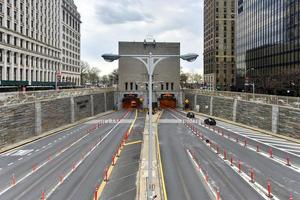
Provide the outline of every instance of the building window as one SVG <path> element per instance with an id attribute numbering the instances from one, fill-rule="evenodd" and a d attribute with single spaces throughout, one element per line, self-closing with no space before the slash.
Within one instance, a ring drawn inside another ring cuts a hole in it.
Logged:
<path id="1" fill-rule="evenodd" d="M 128 82 L 125 82 L 125 89 L 127 92 L 128 88 Z"/>
<path id="2" fill-rule="evenodd" d="M 138 90 L 138 86 L 139 85 L 135 84 L 135 90 Z"/>
<path id="3" fill-rule="evenodd" d="M 0 66 L 0 80 L 2 80 L 2 68 L 4 67 Z"/>
<path id="4" fill-rule="evenodd" d="M 17 78 L 17 70 L 18 69 L 14 68 L 14 78 L 15 82 Z"/>
<path id="5" fill-rule="evenodd" d="M 161 84 L 161 89 L 163 92 L 164 88 L 164 84 Z"/>
<path id="6" fill-rule="evenodd" d="M 171 86 L 171 90 L 174 90 L 174 83 L 172 81 Z"/>
<path id="7" fill-rule="evenodd" d="M 131 82 L 130 85 L 130 89 L 132 92 L 133 88 L 133 82 Z"/>
<path id="8" fill-rule="evenodd" d="M 10 71 L 10 67 L 7 67 L 7 72 L 6 76 L 7 80 L 10 80 L 9 77 L 10 72 L 9 74 Z"/>
<path id="9" fill-rule="evenodd" d="M 167 81 L 166 86 L 166 90 L 169 90 L 169 83 Z"/>

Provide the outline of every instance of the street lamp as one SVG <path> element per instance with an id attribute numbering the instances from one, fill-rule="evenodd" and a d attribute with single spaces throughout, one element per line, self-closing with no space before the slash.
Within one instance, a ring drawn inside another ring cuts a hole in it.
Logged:
<path id="1" fill-rule="evenodd" d="M 105 61 L 110 62 L 112 62 L 119 59 L 123 57 L 133 58 L 138 60 L 142 62 L 145 66 L 147 70 L 149 78 L 149 87 L 148 91 L 149 93 L 148 95 L 149 99 L 148 103 L 149 103 L 148 107 L 149 111 L 149 150 L 148 171 L 148 178 L 147 195 L 149 200 L 153 199 L 152 198 L 152 148 L 153 144 L 152 117 L 152 78 L 154 70 L 158 63 L 165 59 L 170 58 L 180 58 L 186 61 L 191 62 L 195 61 L 197 59 L 198 55 L 193 53 L 182 55 L 153 55 L 150 51 L 148 55 L 125 55 L 107 54 L 103 54 L 102 57 Z"/>

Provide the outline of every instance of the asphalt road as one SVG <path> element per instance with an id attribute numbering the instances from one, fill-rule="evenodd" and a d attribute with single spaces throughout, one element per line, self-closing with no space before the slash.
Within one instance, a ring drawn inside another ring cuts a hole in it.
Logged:
<path id="1" fill-rule="evenodd" d="M 70 129 L 34 142 L 17 149 L 0 155 L 0 199 L 7 200 L 30 200 L 41 199 L 43 190 L 47 199 L 91 199 L 95 190 L 96 185 L 100 183 L 103 177 L 102 173 L 111 161 L 111 158 L 117 147 L 124 133 L 129 127 L 131 123 L 104 123 L 100 128 L 87 132 L 87 130 L 102 119 L 118 119 L 124 116 L 128 119 L 134 119 L 134 112 L 120 111 L 108 115 L 79 125 Z"/>
<path id="2" fill-rule="evenodd" d="M 236 142 L 216 133 L 210 129 L 202 126 L 195 122 L 194 125 L 201 134 L 204 134 L 205 139 L 208 139 L 219 145 L 220 153 L 223 153 L 224 149 L 226 149 L 227 155 L 233 155 L 235 162 L 239 159 L 242 165 L 242 169 L 249 175 L 251 167 L 254 171 L 255 175 L 255 181 L 263 187 L 267 189 L 267 180 L 270 180 L 272 193 L 279 199 L 289 199 L 291 192 L 294 199 L 300 199 L 300 183 L 300 173 L 283 164 L 277 162 L 267 156 L 264 156 L 259 153 L 241 145 Z M 227 166 L 222 166 L 223 160 L 217 157 L 216 154 L 210 156 L 207 150 L 209 149 L 206 145 L 205 148 L 198 149 L 195 150 L 200 159 L 208 163 L 212 163 L 215 159 L 220 161 L 214 164 L 216 165 L 210 164 L 207 170 L 213 170 L 213 168 L 217 168 L 214 172 L 210 173 L 214 178 L 219 188 L 220 187 L 227 182 L 227 188 L 221 189 L 223 195 L 227 196 L 227 194 L 230 189 L 238 188 L 236 198 L 232 197 L 223 199 L 259 199 L 254 192 L 246 192 L 250 187 L 242 180 L 238 181 L 237 175 L 234 176 L 228 175 L 228 181 L 221 177 L 226 176 L 234 170 Z M 174 118 L 188 119 L 181 114 L 175 111 L 171 111 L 166 112 Z M 249 144 L 255 145 L 255 140 L 252 141 L 247 137 Z M 234 138 L 234 132 L 231 132 L 227 128 L 225 134 L 229 131 Z M 218 183 L 218 179 L 223 179 L 224 183 Z M 191 130 L 189 130 L 184 134 L 191 135 Z M 266 149 L 269 144 L 262 144 L 260 140 L 260 145 L 266 145 Z M 250 194 L 245 196 L 246 198 L 242 198 L 244 194 Z M 275 151 L 274 154 L 279 152 L 283 150 Z M 228 193 L 234 194 L 234 190 Z M 198 138 L 197 144 L 200 140 Z"/>

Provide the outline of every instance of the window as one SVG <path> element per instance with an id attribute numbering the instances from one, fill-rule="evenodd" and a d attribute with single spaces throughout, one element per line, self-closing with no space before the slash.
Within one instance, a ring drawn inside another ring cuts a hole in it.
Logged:
<path id="1" fill-rule="evenodd" d="M 174 90 L 174 83 L 172 81 L 171 86 L 171 90 Z"/>
<path id="2" fill-rule="evenodd" d="M 3 11 L 3 7 L 1 2 L 0 4 L 0 11 L 2 14 Z"/>
<path id="3" fill-rule="evenodd" d="M 125 90 L 128 90 L 128 82 L 125 82 Z"/>
<path id="4" fill-rule="evenodd" d="M 161 84 L 161 89 L 163 92 L 164 88 L 164 84 Z"/>
<path id="5" fill-rule="evenodd" d="M 130 90 L 133 90 L 133 82 L 131 82 L 130 85 Z"/>
<path id="6" fill-rule="evenodd" d="M 169 90 L 169 83 L 167 81 L 166 86 L 166 90 Z"/>

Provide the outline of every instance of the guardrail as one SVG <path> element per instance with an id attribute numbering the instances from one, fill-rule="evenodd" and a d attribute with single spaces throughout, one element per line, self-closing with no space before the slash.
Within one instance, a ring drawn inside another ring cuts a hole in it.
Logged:
<path id="1" fill-rule="evenodd" d="M 196 89 L 184 89 L 185 93 L 204 95 L 220 97 L 224 97 L 236 99 L 241 100 L 250 101 L 260 103 L 272 104 L 296 108 L 300 108 L 300 97 L 277 96 L 275 95 L 254 94 L 250 93 L 232 92 L 222 91 L 211 91 Z"/>
<path id="2" fill-rule="evenodd" d="M 0 106 L 12 105 L 16 104 L 33 102 L 39 100 L 47 100 L 51 99 L 68 97 L 86 95 L 101 92 L 109 92 L 114 91 L 114 88 L 82 88 L 78 89 L 73 89 L 63 90 L 55 91 L 57 90 L 37 91 L 16 92 L 2 93 L 0 93 Z"/>

